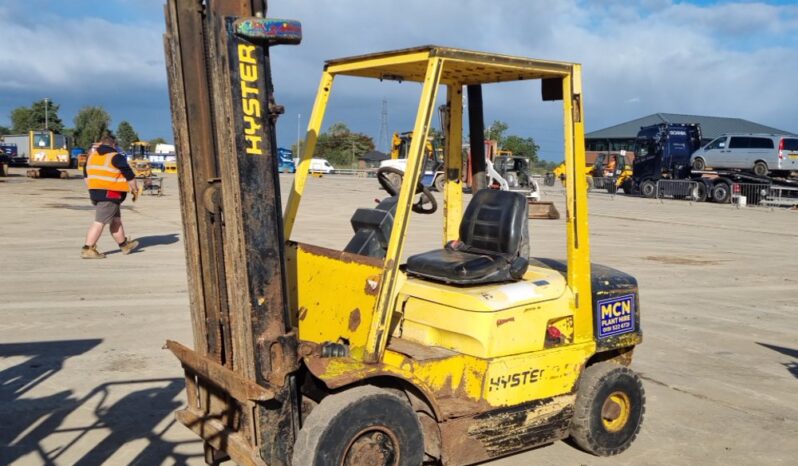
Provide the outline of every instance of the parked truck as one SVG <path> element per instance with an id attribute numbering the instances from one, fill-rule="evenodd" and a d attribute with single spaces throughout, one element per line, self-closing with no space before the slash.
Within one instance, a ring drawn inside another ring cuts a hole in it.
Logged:
<path id="1" fill-rule="evenodd" d="M 9 167 L 11 163 L 11 159 L 15 156 L 17 152 L 17 148 L 16 144 L 0 143 L 0 176 L 8 176 Z"/>
<path id="2" fill-rule="evenodd" d="M 10 155 L 10 162 L 12 166 L 22 166 L 27 165 L 29 149 L 29 136 L 26 134 L 17 134 L 15 135 L 7 135 L 0 137 L 4 146 L 14 146 L 15 148 L 13 155 Z"/>
<path id="3" fill-rule="evenodd" d="M 798 182 L 787 178 L 766 175 L 762 176 L 747 170 L 696 170 L 691 164 L 692 155 L 702 149 L 702 134 L 700 125 L 696 123 L 682 124 L 663 123 L 640 128 L 635 143 L 635 156 L 632 172 L 632 191 L 648 198 L 660 197 L 667 195 L 677 198 L 688 198 L 698 201 L 710 200 L 720 203 L 728 203 L 737 198 L 744 197 L 746 203 L 768 203 L 774 205 L 793 205 L 798 202 Z"/>

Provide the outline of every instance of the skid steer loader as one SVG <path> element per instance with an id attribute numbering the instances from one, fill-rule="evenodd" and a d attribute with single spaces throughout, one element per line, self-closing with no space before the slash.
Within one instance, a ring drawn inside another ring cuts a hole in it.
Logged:
<path id="1" fill-rule="evenodd" d="M 166 342 L 186 370 L 187 406 L 176 418 L 203 438 L 208 464 L 230 459 L 244 465 L 367 465 L 471 464 L 523 451 L 570 436 L 577 446 L 597 455 L 613 455 L 625 450 L 637 435 L 644 412 L 644 393 L 639 377 L 628 367 L 641 336 L 637 283 L 630 275 L 590 263 L 587 195 L 583 183 L 568 183 L 565 231 L 567 258 L 533 258 L 535 232 L 528 229 L 526 198 L 520 193 L 486 189 L 475 192 L 465 207 L 461 182 L 462 88 L 517 80 L 542 80 L 542 99 L 563 101 L 567 179 L 585 178 L 581 72 L 580 65 L 430 46 L 332 60 L 325 62 L 301 158 L 284 213 L 281 209 L 274 123 L 282 109 L 273 99 L 269 46 L 300 41 L 300 23 L 266 18 L 263 2 L 168 0 L 166 50 L 173 118 L 180 165 L 179 173 L 195 349 L 173 341 Z M 406 172 L 400 188 L 380 178 L 389 196 L 374 207 L 356 209 L 351 219 L 354 236 L 338 250 L 292 240 L 311 161 L 334 80 L 346 77 L 420 83 L 421 90 Z M 445 87 L 448 111 L 445 154 L 444 221 L 439 248 L 403 259 L 411 217 L 434 211 L 420 182 L 426 139 L 439 88 Z M 481 104 L 469 100 L 469 112 L 481 112 Z"/>

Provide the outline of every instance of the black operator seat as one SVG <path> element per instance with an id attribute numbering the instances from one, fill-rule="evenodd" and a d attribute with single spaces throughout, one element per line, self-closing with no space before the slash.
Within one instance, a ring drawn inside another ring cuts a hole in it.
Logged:
<path id="1" fill-rule="evenodd" d="M 522 193 L 484 189 L 475 193 L 464 214 L 459 230 L 460 240 L 448 243 L 445 248 L 431 251 L 409 257 L 405 269 L 408 274 L 430 280 L 459 285 L 474 285 L 521 280 L 528 267 L 529 244 L 527 199 Z"/>

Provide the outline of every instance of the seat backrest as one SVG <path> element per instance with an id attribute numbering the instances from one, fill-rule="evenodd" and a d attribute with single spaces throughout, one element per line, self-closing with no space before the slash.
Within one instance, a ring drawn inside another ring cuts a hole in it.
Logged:
<path id="1" fill-rule="evenodd" d="M 527 200 L 523 194 L 515 192 L 486 189 L 475 192 L 465 212 L 459 229 L 460 239 L 466 246 L 481 250 L 504 254 L 521 255 L 526 258 L 528 251 Z"/>

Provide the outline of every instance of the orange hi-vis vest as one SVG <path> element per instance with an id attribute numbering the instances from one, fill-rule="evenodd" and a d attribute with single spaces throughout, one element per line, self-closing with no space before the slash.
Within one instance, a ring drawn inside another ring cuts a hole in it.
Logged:
<path id="1" fill-rule="evenodd" d="M 93 189 L 126 192 L 130 192 L 128 182 L 119 169 L 112 165 L 112 159 L 118 153 L 112 152 L 101 155 L 97 151 L 93 151 L 86 163 L 86 171 L 88 187 L 91 191 Z"/>

